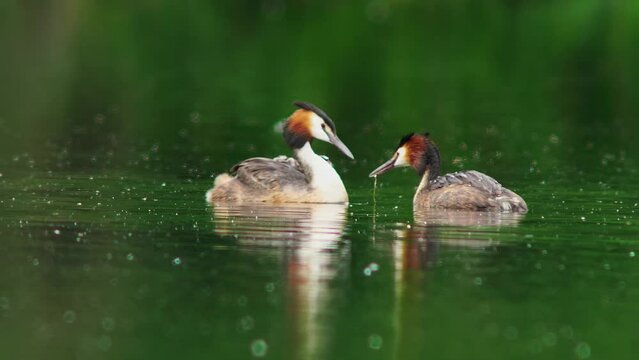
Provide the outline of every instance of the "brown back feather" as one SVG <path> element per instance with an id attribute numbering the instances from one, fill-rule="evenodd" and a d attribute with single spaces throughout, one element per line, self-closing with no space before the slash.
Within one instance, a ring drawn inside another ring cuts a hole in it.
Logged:
<path id="1" fill-rule="evenodd" d="M 262 158 L 260 157 L 247 159 L 231 168 L 230 174 L 235 176 L 237 180 L 254 189 L 261 189 L 274 190 L 281 189 L 286 186 L 303 187 L 308 186 L 307 178 L 300 165 L 295 159 L 282 156 L 274 159 Z"/>
<path id="2" fill-rule="evenodd" d="M 430 182 L 428 188 L 429 191 L 445 187 L 451 185 L 467 185 L 492 195 L 497 196 L 501 194 L 503 188 L 500 183 L 493 178 L 477 171 L 471 170 L 472 171 L 457 172 L 440 176 Z"/>

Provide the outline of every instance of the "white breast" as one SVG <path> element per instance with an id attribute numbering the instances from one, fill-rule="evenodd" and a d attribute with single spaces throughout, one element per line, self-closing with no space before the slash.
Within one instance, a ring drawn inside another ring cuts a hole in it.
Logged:
<path id="1" fill-rule="evenodd" d="M 348 197 L 346 190 L 340 177 L 331 164 L 313 151 L 309 143 L 307 143 L 300 149 L 296 153 L 298 159 L 311 173 L 311 183 L 312 191 L 316 192 L 319 199 L 323 202 L 348 202 Z"/>

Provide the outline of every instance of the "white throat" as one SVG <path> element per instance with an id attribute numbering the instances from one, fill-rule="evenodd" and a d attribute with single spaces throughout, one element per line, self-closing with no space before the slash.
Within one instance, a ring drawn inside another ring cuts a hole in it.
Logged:
<path id="1" fill-rule="evenodd" d="M 429 170 L 426 170 L 423 175 L 419 185 L 416 191 L 413 199 L 413 203 L 415 203 L 417 199 L 421 192 L 425 190 L 428 185 L 430 181 Z"/>
<path id="2" fill-rule="evenodd" d="M 316 192 L 318 196 L 318 202 L 348 202 L 348 197 L 346 190 L 340 177 L 331 164 L 326 160 L 314 152 L 309 142 L 306 142 L 302 148 L 295 150 L 296 157 L 309 173 L 312 191 Z"/>

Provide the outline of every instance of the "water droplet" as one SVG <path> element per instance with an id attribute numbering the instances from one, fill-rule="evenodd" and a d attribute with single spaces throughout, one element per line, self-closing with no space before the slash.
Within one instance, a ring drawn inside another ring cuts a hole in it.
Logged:
<path id="1" fill-rule="evenodd" d="M 245 332 L 249 331 L 253 329 L 255 323 L 253 318 L 252 317 L 247 315 L 240 319 L 239 326 L 240 324 L 240 329 Z"/>
<path id="2" fill-rule="evenodd" d="M 631 257 L 631 258 L 636 256 L 636 253 L 634 251 L 630 251 L 629 253 L 629 257 Z"/>
<path id="3" fill-rule="evenodd" d="M 256 357 L 262 357 L 266 355 L 268 348 L 268 346 L 266 342 L 262 339 L 257 339 L 252 342 L 250 347 L 252 355 Z"/>
<path id="4" fill-rule="evenodd" d="M 581 218 L 582 221 L 585 221 L 586 219 L 583 215 Z"/>
<path id="5" fill-rule="evenodd" d="M 370 267 L 366 267 L 363 271 L 364 275 L 366 276 L 370 276 L 372 273 L 372 269 L 371 271 Z"/>
<path id="6" fill-rule="evenodd" d="M 373 334 L 368 337 L 368 347 L 374 350 L 380 350 L 383 344 L 383 340 L 381 336 L 376 334 Z"/>
<path id="7" fill-rule="evenodd" d="M 375 272 L 379 270 L 379 265 L 376 263 L 374 262 L 370 264 L 369 267 L 373 272 Z"/>
<path id="8" fill-rule="evenodd" d="M 6 297 L 0 297 L 0 310 L 5 310 L 5 311 L 9 309 L 10 307 L 10 302 L 8 298 Z"/>
<path id="9" fill-rule="evenodd" d="M 551 332 L 548 332 L 543 336 L 542 341 L 544 344 L 545 345 L 549 347 L 556 345 L 557 341 L 557 337 L 555 333 Z"/>
<path id="10" fill-rule="evenodd" d="M 562 336 L 568 339 L 572 339 L 574 332 L 571 326 L 566 325 L 561 328 L 560 331 L 561 336 Z"/>
<path id="11" fill-rule="evenodd" d="M 133 261 L 135 258 L 134 254 L 130 253 L 129 252 L 126 256 L 126 259 L 129 261 Z"/>
<path id="12" fill-rule="evenodd" d="M 271 282 L 270 282 L 265 285 L 265 290 L 268 292 L 273 292 L 275 288 L 275 284 Z"/>
<path id="13" fill-rule="evenodd" d="M 69 324 L 73 323 L 76 319 L 76 315 L 74 311 L 70 310 L 68 310 L 64 312 L 63 316 L 63 320 L 64 322 Z"/>
<path id="14" fill-rule="evenodd" d="M 106 317 L 102 319 L 101 324 L 102 328 L 106 331 L 112 331 L 115 327 L 115 320 L 110 317 Z"/>
<path id="15" fill-rule="evenodd" d="M 175 266 L 179 266 L 182 262 L 181 258 L 179 257 L 177 257 L 172 260 L 172 264 Z"/>
<path id="16" fill-rule="evenodd" d="M 491 322 L 492 323 L 488 323 L 485 327 L 485 334 L 490 337 L 497 337 L 499 334 L 499 326 L 497 323 Z"/>
<path id="17" fill-rule="evenodd" d="M 54 229 L 54 231 L 53 231 L 55 235 L 60 235 L 61 231 L 58 229 Z"/>
<path id="18" fill-rule="evenodd" d="M 518 330 L 516 327 L 512 326 L 508 326 L 504 331 L 504 337 L 509 340 L 516 340 L 518 337 Z"/>
<path id="19" fill-rule="evenodd" d="M 590 357 L 591 353 L 591 349 L 588 343 L 584 342 L 581 342 L 576 346 L 575 351 L 576 354 L 579 359 L 586 359 Z"/>
<path id="20" fill-rule="evenodd" d="M 483 281 L 481 277 L 476 277 L 473 282 L 474 282 L 475 285 L 480 286 L 481 286 Z"/>
<path id="21" fill-rule="evenodd" d="M 39 259 L 35 258 L 33 258 L 32 261 L 32 265 L 35 266 L 39 266 Z"/>
<path id="22" fill-rule="evenodd" d="M 103 351 L 108 351 L 111 347 L 112 346 L 112 342 L 111 337 L 107 335 L 103 335 L 98 338 L 97 344 L 99 349 Z"/>

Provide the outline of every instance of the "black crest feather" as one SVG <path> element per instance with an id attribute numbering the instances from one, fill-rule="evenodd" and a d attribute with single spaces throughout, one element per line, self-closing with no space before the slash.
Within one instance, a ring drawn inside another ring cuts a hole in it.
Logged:
<path id="1" fill-rule="evenodd" d="M 397 148 L 401 147 L 409 141 L 415 134 L 416 133 L 410 133 L 402 137 L 397 147 Z"/>
<path id="2" fill-rule="evenodd" d="M 336 129 L 334 124 L 332 120 L 325 112 L 318 107 L 313 104 L 306 102 L 299 101 L 295 101 L 293 104 L 298 107 L 306 110 L 314 112 L 316 114 L 325 121 L 326 124 L 330 127 L 334 134 L 335 132 L 336 134 Z"/>

